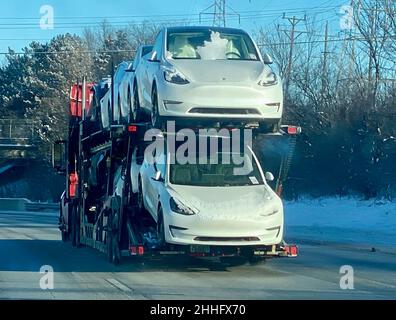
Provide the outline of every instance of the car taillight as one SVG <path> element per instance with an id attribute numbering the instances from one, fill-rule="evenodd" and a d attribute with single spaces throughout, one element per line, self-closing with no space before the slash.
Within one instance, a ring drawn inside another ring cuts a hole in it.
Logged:
<path id="1" fill-rule="evenodd" d="M 136 133 L 138 130 L 137 126 L 135 125 L 129 125 L 128 128 L 128 132 L 132 133 Z"/>
<path id="2" fill-rule="evenodd" d="M 286 129 L 287 134 L 292 135 L 297 135 L 301 133 L 302 131 L 301 127 L 297 126 L 282 126 L 283 131 L 284 130 Z"/>
<path id="3" fill-rule="evenodd" d="M 76 193 L 78 184 L 78 177 L 77 173 L 71 173 L 69 176 L 69 197 L 72 198 L 76 197 Z"/>

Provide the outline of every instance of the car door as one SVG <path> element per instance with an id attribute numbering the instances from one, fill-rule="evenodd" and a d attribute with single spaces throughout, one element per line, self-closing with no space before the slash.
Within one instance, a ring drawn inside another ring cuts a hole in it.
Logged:
<path id="1" fill-rule="evenodd" d="M 160 67 L 160 61 L 162 57 L 163 49 L 162 51 L 163 43 L 163 36 L 164 32 L 162 30 L 158 35 L 152 52 L 147 56 L 149 57 L 145 62 L 145 66 L 143 78 L 144 83 L 143 86 L 143 90 L 142 95 L 143 93 L 144 106 L 147 110 L 151 111 L 152 106 L 151 97 L 152 90 L 154 78 L 155 78 L 155 74 L 159 71 Z"/>
<path id="2" fill-rule="evenodd" d="M 161 173 L 161 179 L 158 181 L 153 180 L 155 179 L 151 179 L 151 189 L 149 190 L 150 194 L 150 196 L 153 200 L 153 216 L 157 217 L 159 204 L 160 203 L 161 195 L 164 191 L 165 187 L 166 165 L 166 157 L 164 153 L 162 153 L 157 159 L 155 163 L 154 170 L 155 171 L 154 176 L 159 172 Z"/>
<path id="3" fill-rule="evenodd" d="M 121 115 L 122 117 L 121 110 L 122 106 L 121 105 L 121 101 L 119 100 L 120 96 L 120 88 L 122 81 L 123 77 L 125 76 L 127 67 L 128 67 L 128 63 L 124 62 L 118 66 L 118 67 L 116 72 L 114 76 L 114 102 L 113 119 L 116 123 L 121 121 Z"/>
<path id="4" fill-rule="evenodd" d="M 155 176 L 156 170 L 156 165 L 150 160 L 155 157 L 155 154 L 150 155 L 146 154 L 142 165 L 140 171 L 141 180 L 142 184 L 143 198 L 145 208 L 149 211 L 152 216 L 155 217 L 156 213 L 154 209 L 154 201 L 152 198 L 152 182 L 155 182 L 151 179 Z"/>
<path id="5" fill-rule="evenodd" d="M 146 160 L 144 164 L 143 163 L 145 174 L 145 182 L 144 195 L 146 208 L 156 220 L 159 201 L 160 195 L 163 191 L 165 187 L 164 183 L 165 179 L 166 169 L 166 164 L 165 162 L 166 158 L 164 154 L 157 155 L 159 156 L 154 155 L 154 160 L 153 164 L 148 164 Z M 161 173 L 161 181 L 156 181 L 154 178 L 159 170 Z"/>

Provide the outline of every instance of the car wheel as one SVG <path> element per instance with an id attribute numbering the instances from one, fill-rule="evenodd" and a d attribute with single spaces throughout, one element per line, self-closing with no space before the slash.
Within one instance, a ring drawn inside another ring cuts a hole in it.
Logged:
<path id="1" fill-rule="evenodd" d="M 138 188 L 137 201 L 137 205 L 139 212 L 140 213 L 144 211 L 144 206 L 143 195 L 141 179 L 139 177 L 138 184 Z"/>
<path id="2" fill-rule="evenodd" d="M 152 125 L 153 127 L 161 130 L 162 128 L 163 130 L 163 122 L 161 117 L 159 113 L 158 101 L 158 97 L 157 90 L 155 87 L 153 90 L 152 96 L 152 100 L 151 119 Z"/>
<path id="3" fill-rule="evenodd" d="M 157 236 L 160 246 L 163 247 L 166 245 L 165 234 L 165 227 L 163 215 L 163 211 L 161 205 L 158 210 L 158 214 L 157 229 Z"/>
<path id="4" fill-rule="evenodd" d="M 122 110 L 121 112 L 122 106 L 121 99 L 120 95 L 118 95 L 117 108 L 118 108 L 119 116 L 118 124 L 121 124 L 123 122 L 122 115 Z"/>
<path id="5" fill-rule="evenodd" d="M 128 88 L 127 98 L 128 114 L 128 124 L 135 121 L 134 117 L 133 108 L 132 102 L 133 100 L 131 96 L 131 91 L 129 86 Z"/>
<path id="6" fill-rule="evenodd" d="M 139 99 L 138 93 L 138 89 L 136 85 L 134 86 L 133 99 L 133 104 L 132 109 L 134 121 L 139 122 L 141 119 L 141 111 Z"/>

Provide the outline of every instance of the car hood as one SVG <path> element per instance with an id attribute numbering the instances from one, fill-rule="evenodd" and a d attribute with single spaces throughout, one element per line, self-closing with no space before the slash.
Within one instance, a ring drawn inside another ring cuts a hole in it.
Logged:
<path id="1" fill-rule="evenodd" d="M 194 82 L 205 83 L 245 83 L 249 84 L 253 82 L 256 83 L 263 72 L 265 67 L 261 61 L 226 60 L 185 60 L 181 59 L 179 60 L 172 60 L 171 63 L 190 80 Z"/>
<path id="2" fill-rule="evenodd" d="M 198 212 L 200 216 L 218 218 L 222 215 L 228 218 L 255 217 L 261 217 L 270 215 L 277 211 L 279 212 L 283 210 L 281 199 L 267 186 L 263 185 L 256 186 L 232 187 L 211 187 L 179 186 L 173 185 L 169 187 L 169 192 L 172 197 L 175 197 L 185 205 Z"/>

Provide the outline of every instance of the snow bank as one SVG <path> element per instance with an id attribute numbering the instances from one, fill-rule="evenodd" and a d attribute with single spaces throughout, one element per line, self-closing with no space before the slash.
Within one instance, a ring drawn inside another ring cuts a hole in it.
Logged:
<path id="1" fill-rule="evenodd" d="M 322 198 L 313 200 L 307 199 L 295 202 L 285 201 L 285 213 L 286 237 L 301 239 L 348 243 L 358 243 L 362 244 L 394 246 L 396 251 L 396 203 L 381 201 L 363 201 L 353 198 Z"/>

